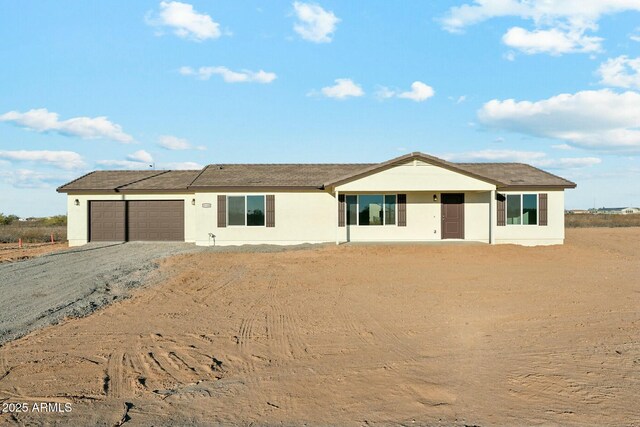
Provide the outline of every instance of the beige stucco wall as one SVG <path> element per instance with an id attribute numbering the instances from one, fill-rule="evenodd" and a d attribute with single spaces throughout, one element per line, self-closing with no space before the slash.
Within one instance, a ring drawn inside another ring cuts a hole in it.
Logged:
<path id="1" fill-rule="evenodd" d="M 195 216 L 196 228 L 195 241 L 197 245 L 212 245 L 213 241 L 209 237 L 209 233 L 215 234 L 215 245 L 270 244 L 283 245 L 309 243 L 331 242 L 336 240 L 336 208 L 335 199 L 330 193 L 321 191 L 310 192 L 257 192 L 227 193 L 195 193 L 196 207 Z M 275 198 L 275 227 L 257 226 L 229 226 L 222 228 L 217 228 L 217 194 L 232 195 L 258 195 L 273 194 Z M 202 207 L 208 203 L 211 207 Z"/>
<path id="2" fill-rule="evenodd" d="M 340 230 L 340 240 L 356 242 L 378 242 L 391 241 L 405 242 L 436 241 L 441 240 L 441 206 L 440 202 L 441 192 L 404 192 L 407 196 L 407 225 L 402 227 L 395 225 L 367 226 L 360 226 L 348 225 Z M 465 240 L 488 242 L 489 238 L 489 192 L 465 192 Z M 435 194 L 437 200 L 432 199 Z"/>
<path id="3" fill-rule="evenodd" d="M 185 242 L 195 242 L 195 207 L 190 202 L 194 198 L 194 194 L 166 194 L 111 194 L 79 195 L 69 194 L 67 197 L 67 209 L 68 215 L 67 236 L 70 246 L 79 246 L 87 243 L 89 238 L 88 215 L 88 211 L 89 201 L 94 200 L 184 200 L 185 212 Z M 80 202 L 79 206 L 74 205 L 76 198 Z"/>
<path id="4" fill-rule="evenodd" d="M 535 194 L 544 193 L 548 194 L 548 226 L 528 225 L 508 225 L 495 227 L 496 233 L 496 243 L 501 244 L 505 244 L 509 243 L 529 246 L 562 244 L 564 241 L 564 191 L 500 191 L 500 193 L 505 195 L 512 194 Z"/>

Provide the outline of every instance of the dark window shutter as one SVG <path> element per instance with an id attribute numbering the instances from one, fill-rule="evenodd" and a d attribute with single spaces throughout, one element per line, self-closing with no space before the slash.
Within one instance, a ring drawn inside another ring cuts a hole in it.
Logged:
<path id="1" fill-rule="evenodd" d="M 217 223 L 218 228 L 222 228 L 226 227 L 226 195 L 217 195 Z"/>
<path id="2" fill-rule="evenodd" d="M 539 196 L 539 226 L 548 226 L 548 197 L 547 193 L 540 193 Z"/>
<path id="3" fill-rule="evenodd" d="M 398 194 L 397 197 L 397 225 L 399 226 L 403 226 L 403 227 L 407 225 L 406 218 L 406 194 Z"/>
<path id="4" fill-rule="evenodd" d="M 275 227 L 275 195 L 266 195 L 266 227 Z"/>
<path id="5" fill-rule="evenodd" d="M 344 227 L 345 225 L 345 195 L 343 194 L 339 194 L 338 197 L 338 226 L 340 227 Z"/>
<path id="6" fill-rule="evenodd" d="M 506 224 L 506 197 L 503 195 L 498 193 L 496 194 L 497 206 L 497 226 L 505 226 Z"/>

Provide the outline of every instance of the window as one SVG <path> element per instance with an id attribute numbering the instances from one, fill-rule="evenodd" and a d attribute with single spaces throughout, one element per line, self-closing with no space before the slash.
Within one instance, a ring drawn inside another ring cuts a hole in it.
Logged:
<path id="1" fill-rule="evenodd" d="M 523 197 L 523 225 L 536 225 L 537 223 L 538 198 L 536 194 L 524 194 Z"/>
<path id="2" fill-rule="evenodd" d="M 346 195 L 346 225 L 370 226 L 375 225 L 396 225 L 397 195 Z"/>
<path id="3" fill-rule="evenodd" d="M 357 202 L 357 196 L 353 195 L 346 195 L 347 213 L 347 225 L 357 225 L 357 221 L 358 217 L 357 215 L 358 211 Z"/>
<path id="4" fill-rule="evenodd" d="M 264 196 L 247 196 L 247 226 L 265 226 L 265 200 Z"/>
<path id="5" fill-rule="evenodd" d="M 392 225 L 396 224 L 396 195 L 385 195 L 384 223 L 387 225 Z"/>
<path id="6" fill-rule="evenodd" d="M 233 226 L 265 226 L 265 197 L 261 195 L 257 196 L 228 196 L 228 201 L 227 205 L 228 225 Z"/>
<path id="7" fill-rule="evenodd" d="M 383 195 L 361 195 L 359 198 L 359 225 L 383 225 Z"/>
<path id="8" fill-rule="evenodd" d="M 538 225 L 538 194 L 511 194 L 507 196 L 507 225 Z"/>
<path id="9" fill-rule="evenodd" d="M 232 226 L 235 225 L 245 225 L 245 196 L 229 196 L 227 205 L 228 207 L 228 225 Z"/>

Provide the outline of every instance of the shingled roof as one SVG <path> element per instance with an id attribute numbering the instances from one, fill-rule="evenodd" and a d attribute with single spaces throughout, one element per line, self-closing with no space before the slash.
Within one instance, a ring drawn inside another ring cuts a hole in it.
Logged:
<path id="1" fill-rule="evenodd" d="M 490 177 L 507 187 L 531 187 L 531 186 L 575 188 L 576 184 L 563 178 L 527 164 L 519 163 L 456 163 L 459 167 L 472 172 L 480 176 Z"/>
<path id="2" fill-rule="evenodd" d="M 262 186 L 275 187 L 305 187 L 322 188 L 324 183 L 341 177 L 347 174 L 354 174 L 374 164 L 222 164 L 207 166 L 191 185 L 192 188 L 226 187 L 258 187 Z"/>
<path id="3" fill-rule="evenodd" d="M 498 189 L 525 187 L 548 188 L 574 188 L 577 184 L 529 165 L 520 163 L 454 163 L 421 153 L 412 153 L 383 163 L 337 164 L 226 164 L 210 165 L 201 170 L 179 171 L 94 171 L 58 188 L 57 192 L 122 191 L 200 191 L 220 189 L 258 189 L 262 188 L 281 189 L 321 189 L 357 179 L 364 176 L 405 163 L 413 159 L 418 159 L 468 176 L 495 184 Z"/>

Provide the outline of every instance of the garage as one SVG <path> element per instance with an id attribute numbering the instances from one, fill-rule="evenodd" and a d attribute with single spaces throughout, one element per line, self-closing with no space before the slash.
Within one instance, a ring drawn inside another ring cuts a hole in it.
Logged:
<path id="1" fill-rule="evenodd" d="M 184 201 L 180 200 L 172 200 L 168 201 L 127 201 L 127 219 L 128 241 L 184 241 Z"/>
<path id="2" fill-rule="evenodd" d="M 184 241 L 184 200 L 152 200 L 150 201 L 91 201 L 89 209 L 90 224 L 89 229 L 90 241 Z"/>
<path id="3" fill-rule="evenodd" d="M 90 228 L 90 241 L 124 241 L 126 237 L 125 221 L 126 213 L 125 201 L 92 201 L 89 206 Z"/>

